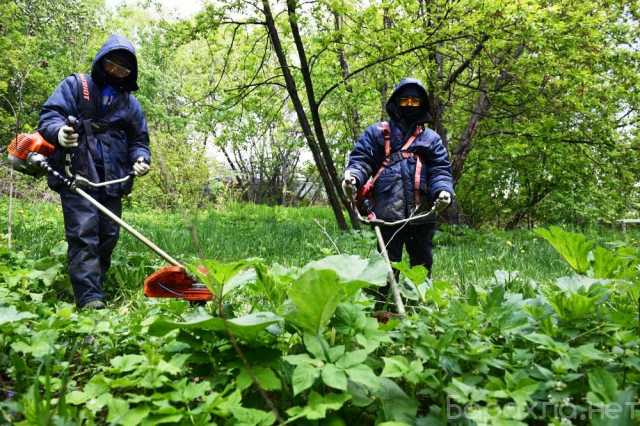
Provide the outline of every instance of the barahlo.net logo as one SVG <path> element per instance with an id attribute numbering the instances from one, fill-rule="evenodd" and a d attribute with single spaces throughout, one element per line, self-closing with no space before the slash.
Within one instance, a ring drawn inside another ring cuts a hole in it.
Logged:
<path id="1" fill-rule="evenodd" d="M 629 401 L 624 403 L 611 403 L 599 406 L 588 405 L 584 406 L 579 406 L 566 402 L 557 403 L 545 402 L 525 405 L 526 415 L 522 407 L 514 403 L 506 403 L 500 407 L 501 416 L 522 419 L 526 418 L 540 420 L 552 418 L 572 420 L 590 420 L 594 419 L 621 420 L 632 419 L 636 417 L 636 408 L 640 408 L 640 402 Z M 447 397 L 447 420 L 456 420 L 470 419 L 477 420 L 489 420 L 493 417 L 483 404 L 460 404 Z"/>

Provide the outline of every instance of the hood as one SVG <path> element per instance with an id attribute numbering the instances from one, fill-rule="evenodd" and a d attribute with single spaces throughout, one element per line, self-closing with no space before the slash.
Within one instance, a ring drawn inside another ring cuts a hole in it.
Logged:
<path id="1" fill-rule="evenodd" d="M 416 123 L 423 123 L 429 120 L 430 116 L 429 109 L 429 104 L 427 92 L 422 83 L 418 80 L 414 78 L 404 78 L 396 85 L 389 99 L 386 104 L 386 110 L 392 120 L 402 123 L 402 119 L 399 114 L 398 93 L 404 88 L 411 85 L 415 85 L 417 88 L 423 99 L 423 104 L 421 108 L 424 116 Z M 417 124 L 415 123 L 406 123 L 409 124 Z"/>
<path id="2" fill-rule="evenodd" d="M 122 89 L 129 92 L 138 90 L 137 79 L 138 72 L 137 59 L 134 47 L 128 39 L 120 35 L 115 34 L 110 36 L 97 53 L 93 61 L 91 75 L 93 80 L 100 86 L 104 85 L 106 81 L 105 74 L 100 65 L 100 62 L 103 57 L 109 53 L 118 50 L 122 50 L 128 52 L 132 55 L 134 65 L 130 75 L 126 78 Z"/>

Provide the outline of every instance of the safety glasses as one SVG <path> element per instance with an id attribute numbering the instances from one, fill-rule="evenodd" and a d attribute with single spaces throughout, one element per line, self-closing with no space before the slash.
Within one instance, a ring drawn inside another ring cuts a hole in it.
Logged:
<path id="1" fill-rule="evenodd" d="M 399 99 L 399 105 L 402 107 L 418 107 L 422 105 L 422 101 L 420 98 L 414 97 L 403 97 Z"/>
<path id="2" fill-rule="evenodd" d="M 131 70 L 109 59 L 104 59 L 104 68 L 107 73 L 115 77 L 120 78 L 125 78 L 131 74 Z"/>

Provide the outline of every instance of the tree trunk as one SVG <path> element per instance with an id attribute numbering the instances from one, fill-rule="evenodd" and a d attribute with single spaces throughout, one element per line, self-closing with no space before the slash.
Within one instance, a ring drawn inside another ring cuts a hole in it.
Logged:
<path id="1" fill-rule="evenodd" d="M 487 90 L 481 90 L 478 94 L 473 110 L 466 127 L 461 136 L 458 146 L 457 146 L 453 155 L 452 168 L 454 183 L 456 185 L 462 175 L 464 164 L 468 155 L 472 148 L 472 141 L 477 129 L 478 124 L 488 111 L 490 107 L 486 91 Z M 482 89 L 487 85 L 482 81 L 480 85 Z"/>
<path id="2" fill-rule="evenodd" d="M 241 188 L 243 186 L 243 182 L 240 176 L 240 171 L 239 171 L 230 157 L 226 149 L 223 147 L 221 149 L 230 167 L 234 173 L 236 181 Z"/>
<path id="3" fill-rule="evenodd" d="M 551 192 L 553 189 L 553 186 L 542 188 L 538 191 L 530 194 L 528 202 L 519 210 L 516 213 L 506 225 L 505 228 L 508 229 L 515 229 L 520 223 L 524 219 L 530 214 L 532 209 L 545 199 Z"/>
<path id="4" fill-rule="evenodd" d="M 323 182 L 329 201 L 340 229 L 344 230 L 348 229 L 341 207 L 340 202 L 336 195 L 335 185 L 325 163 L 321 152 L 319 148 L 298 94 L 297 88 L 289 67 L 283 47 L 281 43 L 272 12 L 270 7 L 269 0 L 262 0 L 263 10 L 266 20 L 266 24 L 270 38 L 277 56 L 285 81 L 286 86 L 304 134 Z"/>
<path id="5" fill-rule="evenodd" d="M 352 140 L 356 142 L 362 129 L 360 121 L 360 117 L 357 109 L 350 104 L 349 110 L 350 118 L 348 125 L 351 132 Z M 348 80 L 350 73 L 349 64 L 348 64 L 345 51 L 340 43 L 337 51 L 343 79 Z M 341 16 L 337 12 L 333 12 L 334 16 L 334 26 L 337 33 L 341 30 L 342 20 Z M 349 94 L 353 93 L 352 85 L 347 81 L 345 84 L 345 89 Z M 341 35 L 338 41 L 342 40 Z"/>
<path id="6" fill-rule="evenodd" d="M 359 221 L 355 212 L 346 196 L 341 189 L 341 181 L 338 176 L 332 156 L 331 152 L 326 141 L 320 117 L 318 105 L 315 98 L 313 83 L 304 47 L 297 22 L 298 18 L 296 11 L 297 0 L 287 0 L 288 15 L 294 41 L 300 62 L 300 67 L 303 78 L 317 142 L 324 160 L 329 175 L 334 186 L 335 192 L 349 214 L 352 225 L 354 229 L 359 229 Z"/>
<path id="7" fill-rule="evenodd" d="M 388 98 L 388 92 L 389 86 L 387 81 L 382 81 L 378 86 L 378 90 L 380 94 L 380 121 L 384 121 L 387 115 L 386 109 L 386 105 Z M 383 26 L 384 30 L 392 28 L 393 22 L 389 16 L 389 8 L 385 7 L 383 10 Z"/>

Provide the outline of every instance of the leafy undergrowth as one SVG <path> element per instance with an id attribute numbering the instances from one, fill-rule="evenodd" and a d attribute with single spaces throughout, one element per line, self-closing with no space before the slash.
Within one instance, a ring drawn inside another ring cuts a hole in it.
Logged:
<path id="1" fill-rule="evenodd" d="M 444 280 L 425 282 L 425 271 L 402 264 L 404 294 L 410 304 L 408 317 L 380 323 L 373 317 L 370 290 L 385 283 L 386 268 L 380 257 L 330 256 L 299 268 L 270 265 L 256 258 L 226 263 L 205 259 L 193 263 L 190 270 L 218 296 L 212 303 L 195 307 L 181 301 L 146 301 L 137 299 L 100 312 L 78 312 L 66 302 L 70 286 L 64 271 L 64 245 L 54 246 L 49 256 L 34 261 L 28 254 L 0 249 L 0 401 L 3 422 L 27 424 L 184 424 L 265 425 L 278 424 L 323 425 L 486 425 L 563 424 L 632 425 L 640 415 L 637 386 L 640 381 L 639 322 L 640 283 L 638 249 L 621 243 L 605 248 L 581 235 L 553 228 L 538 230 L 575 272 L 567 276 L 540 283 L 516 272 L 496 271 L 493 285 L 457 285 Z"/>

